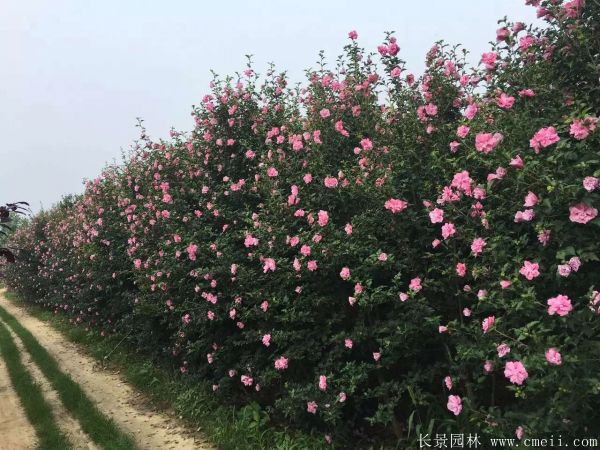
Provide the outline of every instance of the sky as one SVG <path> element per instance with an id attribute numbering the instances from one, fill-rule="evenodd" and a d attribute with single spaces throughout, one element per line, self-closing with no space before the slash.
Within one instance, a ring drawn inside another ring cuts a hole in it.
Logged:
<path id="1" fill-rule="evenodd" d="M 470 0 L 384 1 L 326 0 L 278 1 L 126 0 L 104 0 L 100 2 L 85 2 L 78 0 L 1 0 L 0 21 L 0 203 L 25 200 L 30 202 L 34 211 L 49 207 L 67 194 L 83 192 L 83 180 L 96 178 L 106 163 L 118 161 L 139 133 L 135 126 L 137 116 L 142 118 L 152 139 L 166 138 L 171 128 L 184 131 L 192 130 L 191 107 L 207 93 L 212 71 L 224 76 L 245 69 L 246 54 L 254 55 L 254 70 L 264 74 L 269 62 L 288 72 L 292 81 L 302 81 L 306 68 L 315 67 L 319 51 L 323 49 L 332 66 L 348 39 L 348 31 L 357 30 L 359 43 L 369 51 L 375 51 L 387 31 L 395 31 L 407 68 L 418 74 L 423 70 L 425 54 L 435 41 L 442 39 L 451 44 L 461 44 L 471 52 L 470 62 L 476 62 L 494 38 L 498 19 L 505 16 L 528 23 L 535 22 L 535 11 L 522 0 Z"/>

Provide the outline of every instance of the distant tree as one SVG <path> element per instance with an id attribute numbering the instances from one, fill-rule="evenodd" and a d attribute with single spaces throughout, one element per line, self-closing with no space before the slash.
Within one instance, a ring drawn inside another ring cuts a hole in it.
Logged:
<path id="1" fill-rule="evenodd" d="M 10 248 L 4 246 L 8 238 L 20 224 L 24 223 L 24 218 L 19 216 L 14 216 L 15 213 L 24 216 L 30 211 L 28 202 L 16 202 L 0 206 L 0 262 L 4 261 L 11 262 L 15 262 L 15 256 L 13 252 Z"/>

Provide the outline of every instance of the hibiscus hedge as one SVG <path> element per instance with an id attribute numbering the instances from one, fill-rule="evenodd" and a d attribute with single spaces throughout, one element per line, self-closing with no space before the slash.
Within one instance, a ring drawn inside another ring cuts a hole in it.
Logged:
<path id="1" fill-rule="evenodd" d="M 388 35 L 375 56 L 359 48 L 354 31 L 336 68 L 310 69 L 306 85 L 290 88 L 285 74 L 270 69 L 263 80 L 249 66 L 241 75 L 212 82 L 212 90 L 193 111 L 196 126 L 191 133 L 172 132 L 170 140 L 152 141 L 143 131 L 127 159 L 86 184 L 86 192 L 40 214 L 14 237 L 14 246 L 21 249 L 17 263 L 9 271 L 9 286 L 28 299 L 70 316 L 74 324 L 127 335 L 130 346 L 146 354 L 170 360 L 184 377 L 211 381 L 215 395 L 235 404 L 254 401 L 293 425 L 322 433 L 343 447 L 358 438 L 411 441 L 418 432 L 476 432 L 481 436 L 558 434 L 580 437 L 600 429 L 600 380 L 599 207 L 600 148 L 596 125 L 599 108 L 600 4 L 576 0 L 532 2 L 546 22 L 541 28 L 503 21 L 491 50 L 482 56 L 480 67 L 467 68 L 462 52 L 438 42 L 427 54 L 427 71 L 420 78 L 406 72 L 395 37 Z"/>

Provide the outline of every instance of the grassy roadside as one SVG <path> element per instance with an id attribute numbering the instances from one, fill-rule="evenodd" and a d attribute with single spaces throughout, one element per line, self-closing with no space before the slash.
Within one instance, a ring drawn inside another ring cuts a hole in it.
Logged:
<path id="1" fill-rule="evenodd" d="M 57 426 L 51 407 L 44 398 L 41 390 L 22 363 L 19 351 L 4 323 L 0 322 L 0 353 L 6 365 L 12 385 L 19 398 L 28 419 L 35 430 L 38 438 L 38 450 L 67 450 L 73 448 L 66 437 Z"/>
<path id="2" fill-rule="evenodd" d="M 136 448 L 133 439 L 127 434 L 120 430 L 112 420 L 100 412 L 78 384 L 73 381 L 69 375 L 64 373 L 60 370 L 56 361 L 28 330 L 23 327 L 17 320 L 0 306 L 0 318 L 20 339 L 34 362 L 40 369 L 58 394 L 64 406 L 79 423 L 81 427 L 94 443 L 103 448 L 114 450 L 131 450 Z"/>
<path id="3" fill-rule="evenodd" d="M 203 432 L 218 449 L 229 450 L 258 449 L 305 450 L 331 449 L 325 442 L 323 436 L 312 436 L 272 425 L 268 416 L 258 405 L 251 405 L 241 408 L 225 405 L 216 400 L 209 385 L 195 380 L 191 382 L 177 376 L 170 370 L 137 354 L 121 344 L 122 336 L 102 337 L 96 332 L 73 326 L 64 316 L 58 316 L 37 306 L 25 303 L 12 293 L 4 293 L 6 297 L 15 304 L 26 309 L 29 314 L 48 323 L 63 334 L 70 341 L 82 345 L 84 351 L 102 363 L 118 370 L 125 379 L 159 406 L 163 408 L 174 410 L 177 415 L 193 427 Z"/>

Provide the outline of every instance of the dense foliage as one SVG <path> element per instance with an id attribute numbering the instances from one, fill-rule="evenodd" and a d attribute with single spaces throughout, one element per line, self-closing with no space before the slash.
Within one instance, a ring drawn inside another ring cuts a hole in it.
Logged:
<path id="1" fill-rule="evenodd" d="M 323 433 L 328 440 L 348 446 L 348 438 L 413 440 L 417 432 L 478 432 L 480 436 L 537 435 L 550 432 L 579 437 L 600 428 L 600 349 L 599 206 L 600 148 L 596 125 L 599 108 L 600 3 L 576 1 L 531 1 L 547 24 L 540 28 L 502 21 L 495 43 L 476 69 L 466 67 L 463 52 L 438 42 L 427 54 L 425 75 L 416 77 L 406 72 L 395 38 L 389 34 L 374 55 L 359 48 L 354 31 L 336 67 L 308 71 L 306 86 L 290 88 L 285 74 L 270 70 L 262 82 L 250 66 L 236 77 L 213 81 L 212 90 L 193 111 L 196 127 L 191 133 L 172 132 L 169 140 L 153 142 L 143 133 L 123 165 L 108 167 L 100 177 L 87 183 L 85 193 L 39 215 L 14 237 L 15 246 L 23 249 L 9 276 L 10 287 L 42 305 L 69 315 L 75 324 L 128 335 L 129 344 L 144 353 L 171 359 L 183 376 L 212 381 L 215 395 L 239 404 L 256 401 L 292 424 Z"/>

